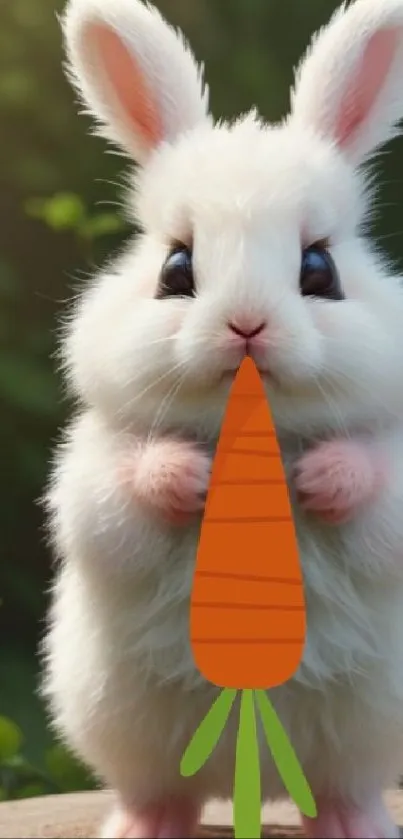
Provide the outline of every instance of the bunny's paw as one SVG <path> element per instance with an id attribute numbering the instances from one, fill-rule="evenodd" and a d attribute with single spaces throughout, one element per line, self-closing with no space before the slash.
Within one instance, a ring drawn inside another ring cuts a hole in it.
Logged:
<path id="1" fill-rule="evenodd" d="M 303 822 L 306 836 L 312 839 L 363 839 L 397 839 L 399 832 L 390 819 L 385 809 L 381 804 L 376 807 L 366 807 L 361 810 L 348 802 L 323 801 L 318 800 L 318 817 L 314 820 L 304 818 Z"/>
<path id="2" fill-rule="evenodd" d="M 135 455 L 125 463 L 123 471 L 125 481 L 130 483 L 136 498 L 142 505 L 159 514 L 168 521 L 174 524 L 184 524 L 193 516 L 201 512 L 204 508 L 211 470 L 211 458 L 193 444 L 182 441 L 164 440 L 146 446 L 140 455 Z"/>
<path id="3" fill-rule="evenodd" d="M 338 524 L 348 521 L 375 496 L 383 481 L 383 471 L 374 453 L 362 443 L 351 440 L 324 442 L 305 454 L 297 463 L 294 470 L 294 480 L 298 500 L 302 509 L 316 514 L 327 523 Z"/>
<path id="4" fill-rule="evenodd" d="M 191 802 L 170 801 L 166 804 L 153 805 L 141 812 L 126 810 L 116 810 L 107 821 L 101 834 L 101 839 L 184 839 L 195 835 L 198 816 L 198 808 Z"/>

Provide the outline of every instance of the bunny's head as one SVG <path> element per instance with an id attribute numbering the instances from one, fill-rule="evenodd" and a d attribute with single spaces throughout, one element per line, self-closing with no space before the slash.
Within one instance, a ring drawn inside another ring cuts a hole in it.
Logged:
<path id="1" fill-rule="evenodd" d="M 139 164 L 131 209 L 143 231 L 134 244 L 91 285 L 78 305 L 66 342 L 67 364 L 73 386 L 83 400 L 127 424 L 213 428 L 221 414 L 232 378 L 246 351 L 252 355 L 265 378 L 274 415 L 280 427 L 299 432 L 387 420 L 402 410 L 403 330 L 403 291 L 360 234 L 370 206 L 370 194 L 361 166 L 394 134 L 403 110 L 403 0 L 358 0 L 348 8 L 342 7 L 314 40 L 297 74 L 289 115 L 280 125 L 266 126 L 253 112 L 231 124 L 213 123 L 201 72 L 182 37 L 165 23 L 157 11 L 137 0 L 70 0 L 63 20 L 70 75 L 103 134 Z"/>

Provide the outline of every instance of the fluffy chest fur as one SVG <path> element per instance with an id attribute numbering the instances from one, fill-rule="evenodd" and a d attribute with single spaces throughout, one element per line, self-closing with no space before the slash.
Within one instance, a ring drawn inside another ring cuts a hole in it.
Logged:
<path id="1" fill-rule="evenodd" d="M 200 520 L 184 528 L 166 528 L 158 522 L 141 519 L 121 532 L 119 544 L 111 545 L 110 550 L 115 556 L 120 553 L 122 562 L 132 569 L 130 574 L 101 578 L 89 563 L 79 585 L 85 600 L 101 604 L 92 621 L 92 632 L 96 631 L 97 617 L 105 648 L 110 650 L 114 660 L 120 659 L 143 673 L 144 678 L 163 683 L 181 681 L 188 690 L 202 684 L 202 679 L 194 667 L 189 640 L 189 620 L 190 598 L 199 534 Z M 352 526 L 333 527 L 318 523 L 313 516 L 305 516 L 296 503 L 290 482 L 291 498 L 304 577 L 307 612 L 307 641 L 302 665 L 296 677 L 302 683 L 319 686 L 323 680 L 351 677 L 367 668 L 384 655 L 384 632 L 380 631 L 380 623 L 393 622 L 392 585 L 382 586 L 378 579 L 373 579 L 357 561 L 357 545 Z M 295 460 L 309 445 L 295 437 L 283 449 L 283 458 L 288 476 Z M 279 572 L 275 557 L 269 554 L 261 559 Z M 210 442 L 209 447 L 213 455 L 215 445 Z"/>

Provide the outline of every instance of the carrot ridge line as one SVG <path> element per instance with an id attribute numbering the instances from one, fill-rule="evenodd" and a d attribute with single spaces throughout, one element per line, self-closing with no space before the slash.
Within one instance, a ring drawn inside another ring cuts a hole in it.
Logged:
<path id="1" fill-rule="evenodd" d="M 191 638 L 192 644 L 197 645 L 222 644 L 241 645 L 246 644 L 250 645 L 257 644 L 285 644 L 300 645 L 304 643 L 305 639 L 304 637 L 296 638 L 291 637 L 289 638 L 274 638 L 270 637 L 266 638 Z"/>
<path id="2" fill-rule="evenodd" d="M 273 516 L 251 517 L 236 518 L 234 517 L 210 517 L 206 516 L 204 520 L 203 524 L 240 524 L 271 523 L 269 522 L 288 523 L 291 521 L 291 516 Z"/>
<path id="3" fill-rule="evenodd" d="M 234 579 L 248 582 L 252 582 L 276 584 L 287 584 L 300 586 L 302 581 L 298 578 L 288 578 L 274 577 L 272 576 L 268 577 L 261 575 L 251 575 L 239 574 L 235 572 L 228 572 L 211 570 L 199 570 L 196 568 L 196 574 L 202 577 L 208 577 L 226 579 Z"/>
<path id="4" fill-rule="evenodd" d="M 245 399 L 245 398 L 252 399 L 259 401 L 261 401 L 262 398 L 260 393 L 243 391 L 245 392 L 239 391 L 233 391 L 231 394 L 231 400 L 236 398 Z"/>
<path id="5" fill-rule="evenodd" d="M 232 603 L 225 602 L 205 601 L 192 601 L 192 608 L 214 608 L 222 610 L 229 610 L 233 609 L 238 610 L 263 611 L 275 611 L 298 612 L 305 612 L 305 606 L 303 605 L 260 604 L 240 603 L 236 602 Z"/>
<path id="6" fill-rule="evenodd" d="M 272 440 L 276 439 L 276 435 L 274 431 L 269 430 L 265 431 L 229 431 L 224 430 L 221 435 L 220 439 L 226 441 L 231 440 L 235 443 L 237 439 L 268 439 Z"/>
<path id="7" fill-rule="evenodd" d="M 232 478 L 234 479 L 213 479 L 210 483 L 210 487 L 229 486 L 247 487 L 256 486 L 281 486 L 285 482 L 280 478 L 259 478 L 243 480 L 241 485 L 239 479 Z"/>
<path id="8" fill-rule="evenodd" d="M 228 448 L 220 448 L 218 454 L 223 454 L 227 455 L 234 454 L 250 455 L 274 459 L 278 459 L 279 455 L 277 451 L 267 451 L 260 449 L 256 449 Z"/>

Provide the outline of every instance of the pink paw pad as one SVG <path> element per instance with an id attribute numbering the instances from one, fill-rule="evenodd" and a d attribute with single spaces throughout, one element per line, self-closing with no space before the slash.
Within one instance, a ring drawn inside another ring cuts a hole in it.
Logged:
<path id="1" fill-rule="evenodd" d="M 365 808 L 368 812 L 357 808 L 351 804 L 331 802 L 318 802 L 318 817 L 314 820 L 302 818 L 306 836 L 312 839 L 397 839 L 399 832 L 390 819 L 384 807 L 381 803 L 377 809 Z"/>
<path id="2" fill-rule="evenodd" d="M 136 811 L 128 809 L 115 811 L 107 821 L 101 833 L 101 839 L 192 839 L 196 831 L 199 813 L 198 807 L 192 802 L 171 801 L 166 804 L 153 805 L 142 811 Z"/>
<path id="3" fill-rule="evenodd" d="M 130 469 L 130 482 L 138 500 L 151 510 L 158 512 L 169 522 L 177 524 L 185 523 L 194 515 L 203 510 L 210 477 L 211 465 L 211 458 L 190 442 L 165 440 L 148 446 L 133 462 L 126 465 L 126 474 Z"/>
<path id="4" fill-rule="evenodd" d="M 298 499 L 302 509 L 314 512 L 326 522 L 335 524 L 347 521 L 353 517 L 357 510 L 372 499 L 383 482 L 383 470 L 374 453 L 363 444 L 352 441 L 336 441 L 320 443 L 315 449 L 306 453 L 297 463 L 294 472 L 294 479 Z"/>

